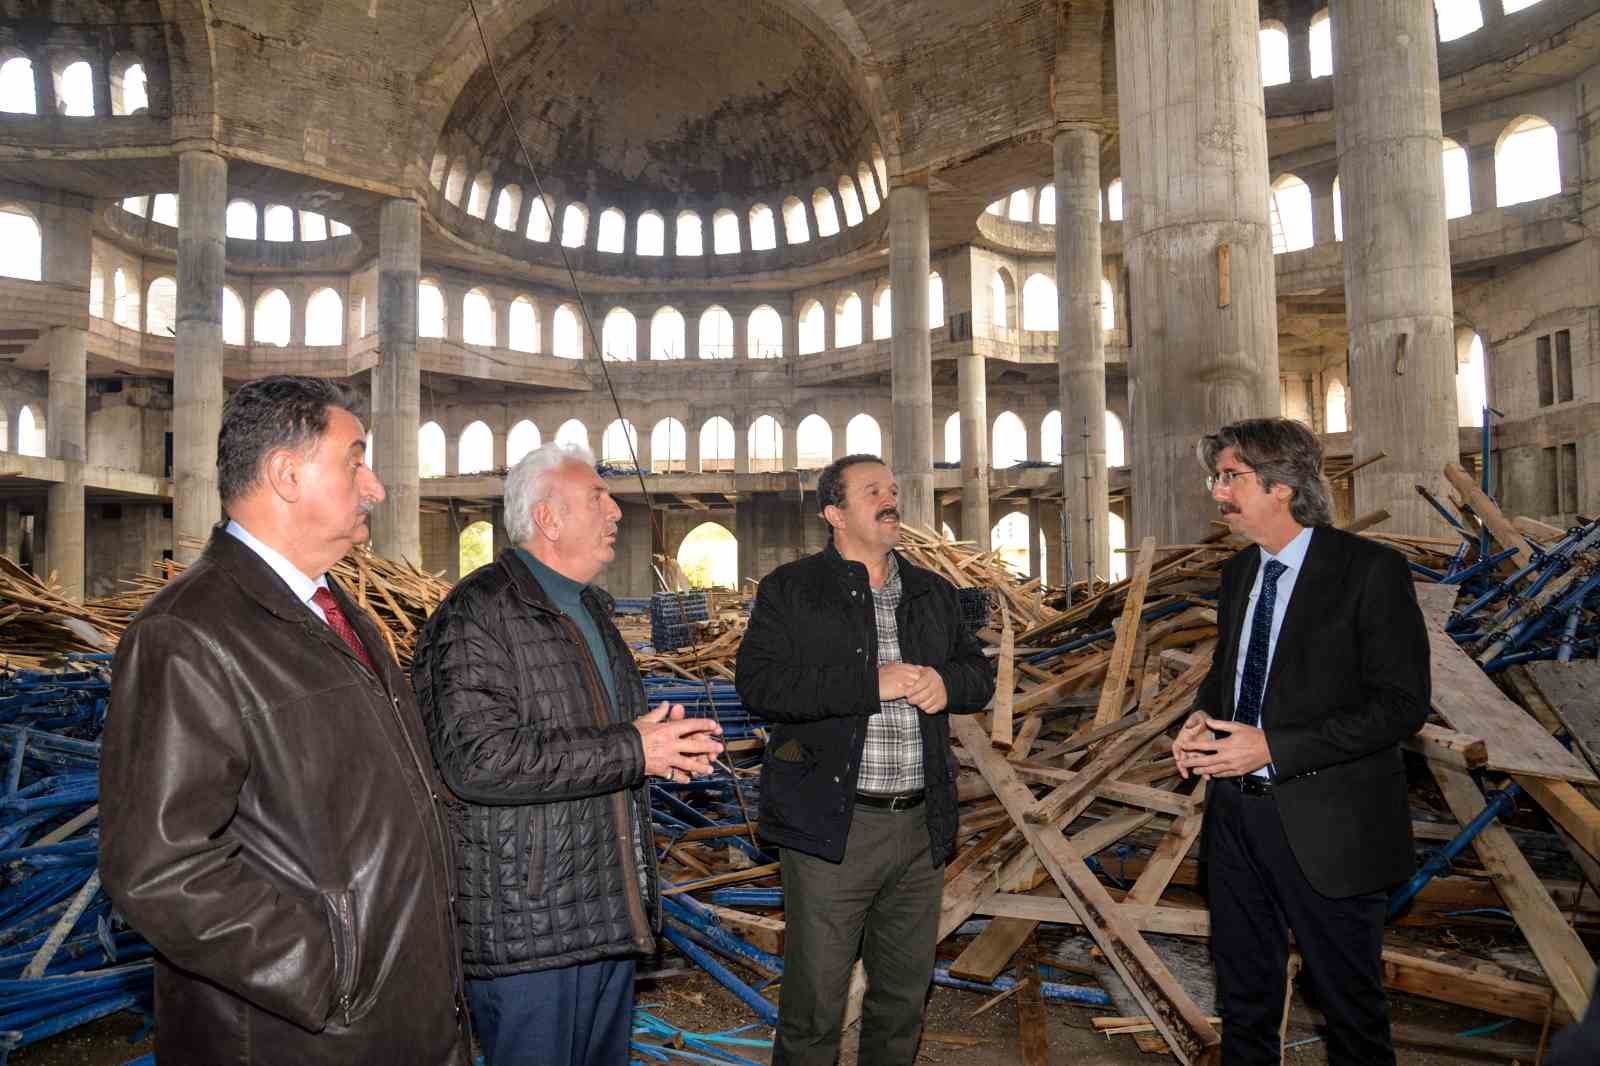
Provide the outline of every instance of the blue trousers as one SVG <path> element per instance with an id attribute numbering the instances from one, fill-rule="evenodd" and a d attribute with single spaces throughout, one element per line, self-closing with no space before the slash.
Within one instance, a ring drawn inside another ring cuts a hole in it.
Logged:
<path id="1" fill-rule="evenodd" d="M 487 1066 L 628 1066 L 634 995 L 635 961 L 625 958 L 483 980 L 467 980 L 466 993 Z"/>

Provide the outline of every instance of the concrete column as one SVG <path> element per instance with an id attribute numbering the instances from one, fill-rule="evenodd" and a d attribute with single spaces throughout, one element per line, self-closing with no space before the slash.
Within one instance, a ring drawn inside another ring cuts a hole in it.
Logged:
<path id="1" fill-rule="evenodd" d="M 1473 213 L 1495 209 L 1497 199 L 1497 180 L 1493 142 L 1463 145 L 1468 155 L 1469 177 L 1469 193 L 1471 209 Z"/>
<path id="2" fill-rule="evenodd" d="M 1299 82 L 1311 80 L 1311 60 L 1309 34 L 1310 21 L 1309 16 L 1297 16 L 1287 21 L 1286 28 L 1289 46 L 1290 82 Z"/>
<path id="3" fill-rule="evenodd" d="M 961 502 L 961 527 L 983 552 L 989 550 L 991 527 L 989 505 L 990 475 L 987 404 L 986 357 L 968 350 L 958 356 L 958 389 L 960 436 Z"/>
<path id="4" fill-rule="evenodd" d="M 750 473 L 749 420 L 742 422 L 735 420 L 734 425 L 734 474 L 746 474 Z M 744 535 L 736 534 L 742 541 Z"/>
<path id="5" fill-rule="evenodd" d="M 892 187 L 889 194 L 890 276 L 893 290 L 891 388 L 893 406 L 892 467 L 899 486 L 899 505 L 903 522 L 926 529 L 934 529 L 931 343 L 928 325 L 929 228 L 927 186 L 902 184 Z"/>
<path id="6" fill-rule="evenodd" d="M 372 416 L 376 452 L 372 466 L 386 489 L 386 497 L 372 517 L 374 550 L 385 557 L 422 563 L 421 547 L 418 436 L 420 425 L 420 366 L 417 354 L 417 292 L 420 270 L 420 209 L 414 201 L 398 199 L 385 202 L 380 213 L 378 307 L 379 364 L 371 370 Z"/>
<path id="7" fill-rule="evenodd" d="M 1043 561 L 1040 554 L 1041 506 L 1036 498 L 1030 497 L 1027 504 L 1028 534 L 1029 579 L 1039 579 L 1043 574 Z"/>
<path id="8" fill-rule="evenodd" d="M 217 443 L 224 399 L 222 301 L 225 267 L 226 160 L 209 152 L 191 151 L 180 154 L 173 432 L 174 559 L 188 563 L 198 556 L 221 514 L 216 472 Z"/>
<path id="9" fill-rule="evenodd" d="M 1059 406 L 1062 416 L 1062 456 L 1066 506 L 1075 523 L 1073 578 L 1081 579 L 1108 573 L 1109 543 L 1107 530 L 1108 496 L 1104 410 L 1106 406 L 1104 330 L 1101 323 L 1103 264 L 1099 215 L 1101 134 L 1095 127 L 1079 126 L 1061 130 L 1054 138 L 1054 180 L 1057 200 L 1055 229 L 1059 343 Z"/>
<path id="10" fill-rule="evenodd" d="M 685 413 L 682 420 L 685 428 L 685 473 L 699 473 L 701 460 L 700 453 L 700 425 L 695 419 L 695 415 L 693 411 Z"/>
<path id="11" fill-rule="evenodd" d="M 48 514 L 46 550 L 64 595 L 73 600 L 82 600 L 85 588 L 85 514 L 83 465 L 86 460 L 86 372 L 87 330 L 62 326 L 45 332 L 38 343 L 48 358 L 48 408 L 46 418 L 47 456 L 64 461 L 64 480 L 49 487 L 47 501 Z"/>
<path id="12" fill-rule="evenodd" d="M 1331 8 L 1335 54 L 1335 113 L 1346 222 L 1344 256 L 1355 455 L 1366 456 L 1385 450 L 1389 458 L 1355 475 L 1354 510 L 1358 516 L 1383 507 L 1392 515 L 1384 529 L 1408 535 L 1437 531 L 1437 517 L 1413 489 L 1420 483 L 1443 495 L 1442 465 L 1458 458 L 1454 328 L 1444 184 L 1437 54 L 1433 39 L 1434 6 L 1426 0 L 1348 0 Z"/>
<path id="13" fill-rule="evenodd" d="M 702 356 L 702 351 L 700 345 L 700 317 L 705 309 L 701 308 L 690 312 L 684 312 L 684 358 L 691 360 L 699 360 Z"/>
<path id="14" fill-rule="evenodd" d="M 640 362 L 650 361 L 656 354 L 652 350 L 652 320 L 651 315 L 637 311 L 635 315 L 636 329 L 636 359 Z"/>
<path id="15" fill-rule="evenodd" d="M 1196 540 L 1216 513 L 1193 454 L 1197 438 L 1227 422 L 1277 413 L 1279 388 L 1274 269 L 1269 226 L 1266 140 L 1259 58 L 1259 7 L 1255 0 L 1116 0 L 1115 15 L 1125 217 L 1123 235 L 1130 270 L 1132 435 L 1135 531 L 1128 542 L 1150 534 L 1164 544 Z M 1082 429 L 1082 416 L 1067 421 L 1068 444 Z M 1091 435 L 1104 416 L 1097 408 L 1088 420 Z M 1082 529 L 1082 510 L 1074 507 L 1073 529 Z M 1169 61 L 1174 54 L 1190 57 L 1179 65 Z"/>

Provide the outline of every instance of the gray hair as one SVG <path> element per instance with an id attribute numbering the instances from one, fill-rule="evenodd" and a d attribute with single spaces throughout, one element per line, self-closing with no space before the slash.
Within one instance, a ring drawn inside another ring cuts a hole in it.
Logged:
<path id="1" fill-rule="evenodd" d="M 1322 471 L 1323 449 L 1314 433 L 1303 422 L 1281 418 L 1243 420 L 1223 427 L 1215 433 L 1201 438 L 1196 449 L 1198 458 L 1210 473 L 1216 474 L 1218 457 L 1223 450 L 1231 449 L 1238 461 L 1255 471 L 1264 489 L 1284 483 L 1292 490 L 1290 513 L 1299 525 L 1309 527 L 1332 525 L 1332 488 Z"/>
<path id="2" fill-rule="evenodd" d="M 551 474 L 567 463 L 579 463 L 591 469 L 595 467 L 595 457 L 587 447 L 577 444 L 550 442 L 526 454 L 507 474 L 504 492 L 507 531 L 513 543 L 521 545 L 532 539 L 535 531 L 531 509 L 540 502 L 550 498 L 553 490 Z"/>

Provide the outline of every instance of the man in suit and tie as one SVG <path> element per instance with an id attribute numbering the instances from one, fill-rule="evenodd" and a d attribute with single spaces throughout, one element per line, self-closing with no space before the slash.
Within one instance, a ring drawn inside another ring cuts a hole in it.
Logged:
<path id="1" fill-rule="evenodd" d="M 1399 744 L 1424 724 L 1430 699 L 1429 644 L 1406 561 L 1388 546 L 1334 529 L 1320 445 L 1307 426 L 1287 419 L 1257 419 L 1234 423 L 1203 439 L 1196 450 L 1210 474 L 1208 485 L 1230 529 L 1253 542 L 1225 564 L 1218 608 L 1219 641 L 1212 668 L 1172 749 L 1181 772 L 1209 778 L 1204 838 L 1213 950 L 1223 1022 L 1223 1059 L 1227 1065 L 1278 1063 L 1290 931 L 1303 959 L 1305 979 L 1328 1021 L 1329 1062 L 1334 1066 L 1394 1064 L 1380 960 L 1387 891 L 1413 872 L 1413 855 L 1405 774 Z"/>

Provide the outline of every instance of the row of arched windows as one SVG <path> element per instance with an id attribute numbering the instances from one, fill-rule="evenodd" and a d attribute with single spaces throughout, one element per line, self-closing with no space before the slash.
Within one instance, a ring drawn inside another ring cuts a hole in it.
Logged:
<path id="1" fill-rule="evenodd" d="M 111 115 L 131 115 L 146 112 L 149 106 L 146 74 L 138 56 L 119 53 L 100 73 L 88 59 L 67 53 L 58 56 L 47 80 L 54 88 L 53 106 L 43 111 L 65 116 L 94 116 L 102 112 L 97 106 L 97 99 L 108 100 Z M 13 48 L 0 49 L 0 112 L 23 114 L 41 114 L 36 70 L 32 59 Z M 103 76 L 107 82 L 99 92 L 96 80 Z"/>
<path id="2" fill-rule="evenodd" d="M 166 338 L 176 333 L 176 281 L 170 274 L 152 279 L 145 291 L 142 309 L 138 290 L 130 286 L 128 274 L 120 267 L 111 272 L 109 294 L 103 270 L 96 263 L 91 270 L 90 311 L 95 317 L 105 317 L 109 295 L 110 317 L 116 324 Z M 226 344 L 287 346 L 296 342 L 292 335 L 293 310 L 290 298 L 282 289 L 272 288 L 258 294 L 248 317 L 243 299 L 232 286 L 223 286 L 223 339 Z M 332 286 L 314 288 L 305 303 L 303 335 L 298 342 L 308 346 L 337 346 L 344 343 L 345 318 L 343 297 Z M 360 309 L 364 320 L 366 310 L 364 301 Z"/>
<path id="3" fill-rule="evenodd" d="M 1054 225 L 1056 221 L 1056 200 L 1054 184 L 1049 184 L 1037 189 L 1031 187 L 1019 188 L 1006 196 L 989 204 L 986 210 L 988 214 L 1020 222 L 1032 222 L 1044 225 Z M 1123 184 L 1121 178 L 1115 178 L 1105 187 L 1100 204 L 1100 220 L 1122 221 L 1123 216 Z"/>
<path id="4" fill-rule="evenodd" d="M 268 204 L 262 212 L 251 201 L 235 200 L 228 204 L 225 218 L 226 236 L 231 238 L 280 242 L 305 241 L 320 241 L 347 235 L 352 231 L 345 224 L 316 212 L 295 209 L 285 205 Z M 125 211 L 161 224 L 176 228 L 178 224 L 178 198 L 176 194 L 164 193 L 151 196 L 126 197 L 120 204 Z"/>
<path id="5" fill-rule="evenodd" d="M 1010 271 L 1002 267 L 992 273 L 990 285 L 991 330 L 998 331 L 1020 328 L 1025 331 L 1056 331 L 1059 327 L 1057 288 L 1054 279 L 1040 272 L 1028 276 L 1022 287 L 1020 322 L 1016 322 L 1017 292 Z M 1114 290 L 1109 280 L 1101 278 L 1101 328 L 1107 332 L 1116 328 L 1115 301 Z"/>
<path id="6" fill-rule="evenodd" d="M 621 254 L 627 251 L 628 218 L 619 207 L 607 207 L 600 212 L 591 235 L 590 207 L 576 200 L 559 208 L 553 196 L 530 195 L 525 206 L 523 188 L 512 183 L 495 189 L 493 176 L 485 170 L 470 178 L 465 160 L 450 162 L 443 152 L 435 156 L 430 172 L 430 182 L 442 192 L 444 199 L 479 219 L 492 219 L 494 226 L 542 243 L 557 238 L 564 247 L 579 248 L 591 245 L 600 253 Z M 718 256 L 746 251 L 771 250 L 777 248 L 780 224 L 785 245 L 804 244 L 813 238 L 834 236 L 844 227 L 856 226 L 878 210 L 887 194 L 887 174 L 882 154 L 874 147 L 872 164 L 860 163 L 854 173 L 841 174 L 834 188 L 818 187 L 810 194 L 809 205 L 798 196 L 785 197 L 777 211 L 763 202 L 749 208 L 742 227 L 740 215 L 728 207 L 715 210 L 710 215 L 710 253 Z M 667 219 L 657 210 L 645 210 L 634 219 L 632 255 L 654 257 L 667 256 L 691 257 L 707 255 L 704 215 L 696 210 L 681 210 L 673 218 L 670 242 Z"/>

